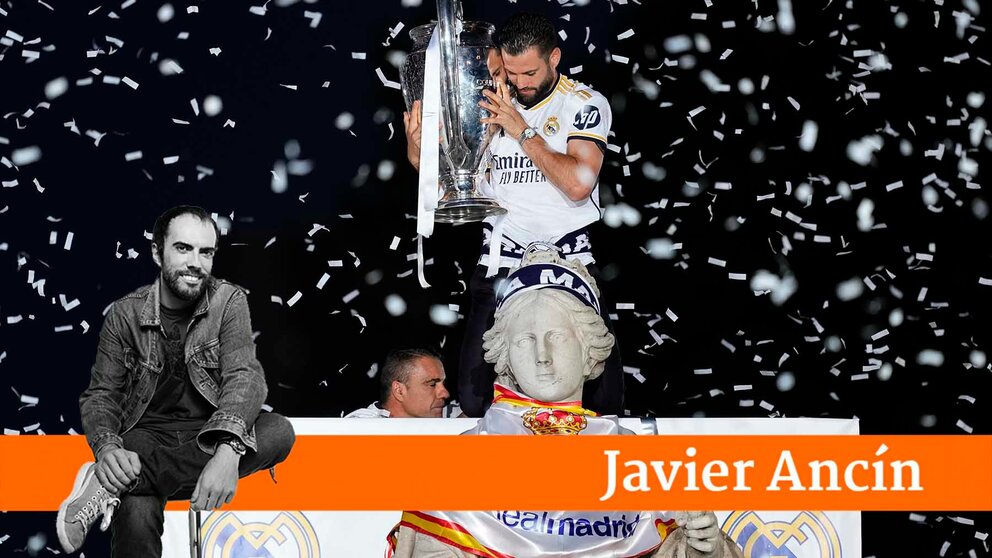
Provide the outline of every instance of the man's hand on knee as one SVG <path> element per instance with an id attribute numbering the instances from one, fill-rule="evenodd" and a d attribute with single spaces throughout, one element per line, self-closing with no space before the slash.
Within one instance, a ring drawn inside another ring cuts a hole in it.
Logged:
<path id="1" fill-rule="evenodd" d="M 112 493 L 119 494 L 126 492 L 129 488 L 139 477 L 141 470 L 141 463 L 137 453 L 118 447 L 112 447 L 102 451 L 97 458 L 96 469 L 96 475 L 102 486 Z"/>
<path id="2" fill-rule="evenodd" d="M 211 510 L 216 509 L 232 500 L 236 490 L 238 478 L 238 467 L 241 457 L 225 444 L 219 444 L 216 452 L 201 472 L 190 500 L 191 508 L 195 510 Z"/>

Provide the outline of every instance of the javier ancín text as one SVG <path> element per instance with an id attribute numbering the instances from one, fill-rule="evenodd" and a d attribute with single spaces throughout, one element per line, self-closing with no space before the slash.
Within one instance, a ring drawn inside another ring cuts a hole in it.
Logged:
<path id="1" fill-rule="evenodd" d="M 686 460 L 655 461 L 631 460 L 623 461 L 619 450 L 604 450 L 607 472 L 607 488 L 600 501 L 610 500 L 618 491 L 643 492 L 679 490 L 688 491 L 751 491 L 753 485 L 748 473 L 754 470 L 755 460 L 738 460 L 731 463 L 721 460 L 698 462 L 695 458 L 698 450 L 690 445 L 685 451 Z M 790 450 L 781 450 L 772 477 L 761 485 L 765 491 L 838 491 L 846 490 L 855 492 L 908 491 L 922 491 L 919 463 L 914 460 L 890 461 L 879 459 L 871 461 L 859 459 L 844 463 L 824 458 L 797 465 Z M 874 454 L 880 458 L 889 448 L 883 443 Z"/>

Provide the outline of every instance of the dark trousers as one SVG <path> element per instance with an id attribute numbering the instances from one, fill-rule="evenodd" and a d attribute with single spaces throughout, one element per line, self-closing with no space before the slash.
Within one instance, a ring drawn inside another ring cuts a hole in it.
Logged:
<path id="1" fill-rule="evenodd" d="M 162 553 L 162 536 L 164 524 L 164 508 L 168 500 L 188 500 L 204 467 L 212 457 L 200 449 L 196 442 L 197 431 L 164 431 L 136 428 L 123 435 L 124 449 L 138 453 L 141 464 L 141 471 L 136 487 L 122 497 L 112 523 L 112 554 L 115 558 L 134 557 L 160 557 Z M 258 451 L 248 450 L 248 454 L 242 457 L 239 464 L 239 477 L 244 477 L 258 471 L 272 467 L 287 457 L 295 440 L 293 428 L 287 419 L 278 414 L 261 412 L 256 420 L 255 429 Z"/>
<path id="2" fill-rule="evenodd" d="M 470 281 L 470 291 L 471 299 L 466 330 L 461 349 L 458 373 L 458 398 L 462 411 L 469 417 L 481 417 L 492 402 L 494 381 L 496 377 L 494 365 L 484 361 L 483 333 L 493 326 L 496 304 L 494 288 L 495 281 L 507 278 L 509 270 L 503 267 L 494 277 L 485 277 L 487 267 L 478 265 Z M 586 383 L 583 392 L 583 406 L 601 414 L 623 414 L 624 380 L 618 341 L 606 362 L 604 372 L 596 379 Z M 601 314 L 609 331 L 615 334 L 607 309 L 608 305 L 601 295 L 600 300 Z M 594 264 L 586 268 L 600 284 L 598 269 Z"/>

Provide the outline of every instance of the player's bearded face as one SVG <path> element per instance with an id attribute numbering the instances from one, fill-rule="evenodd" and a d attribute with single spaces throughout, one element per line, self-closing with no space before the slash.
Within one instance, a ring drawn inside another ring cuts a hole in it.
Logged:
<path id="1" fill-rule="evenodd" d="M 514 55 L 504 52 L 502 57 L 505 71 L 515 91 L 515 95 L 518 101 L 525 106 L 531 106 L 550 93 L 555 84 L 557 77 L 555 69 L 560 56 L 557 48 L 547 54 L 542 54 L 537 47 L 530 47 L 522 53 Z"/>
<path id="2" fill-rule="evenodd" d="M 539 99 L 545 97 L 550 91 L 554 84 L 554 71 L 549 64 L 547 64 L 544 77 L 540 84 L 534 90 L 530 90 L 528 95 L 521 95 L 521 101 L 525 104 L 532 104 Z"/>

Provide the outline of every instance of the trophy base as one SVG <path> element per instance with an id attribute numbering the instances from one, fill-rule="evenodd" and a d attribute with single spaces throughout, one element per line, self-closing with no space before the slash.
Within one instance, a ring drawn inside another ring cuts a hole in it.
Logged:
<path id="1" fill-rule="evenodd" d="M 495 201 L 484 198 L 469 198 L 467 199 L 458 199 L 447 201 L 441 201 L 435 211 L 435 222 L 456 224 L 480 221 L 489 216 L 505 214 L 507 210 L 499 206 Z"/>

